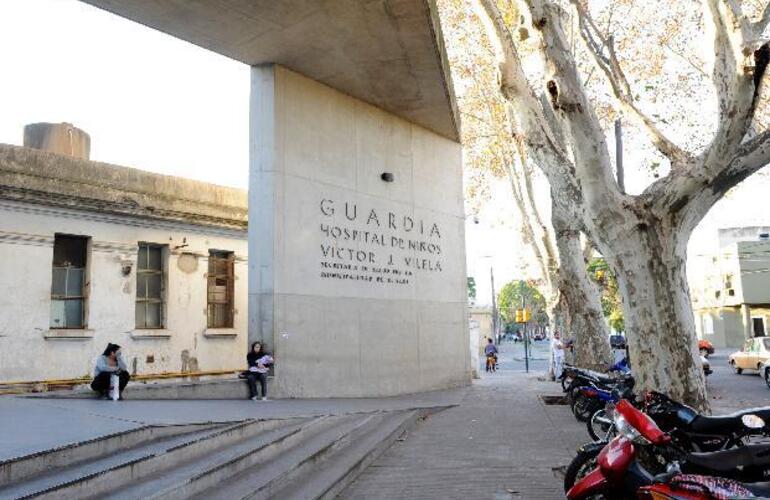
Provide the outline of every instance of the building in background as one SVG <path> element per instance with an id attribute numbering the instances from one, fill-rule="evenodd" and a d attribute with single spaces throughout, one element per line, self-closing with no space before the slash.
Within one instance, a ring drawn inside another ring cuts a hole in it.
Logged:
<path id="1" fill-rule="evenodd" d="M 82 378 L 91 374 L 95 357 L 111 342 L 121 345 L 130 370 L 135 374 L 188 373 L 233 371 L 244 368 L 248 334 L 247 299 L 247 192 L 88 160 L 88 135 L 68 124 L 37 124 L 25 129 L 25 147 L 0 145 L 0 282 L 0 383 Z"/>
<path id="2" fill-rule="evenodd" d="M 706 256 L 702 271 L 691 277 L 691 294 L 698 337 L 710 340 L 717 347 L 740 347 L 748 337 L 767 336 L 770 323 L 770 227 L 752 227 L 726 228 L 718 230 L 719 251 L 715 255 Z"/>

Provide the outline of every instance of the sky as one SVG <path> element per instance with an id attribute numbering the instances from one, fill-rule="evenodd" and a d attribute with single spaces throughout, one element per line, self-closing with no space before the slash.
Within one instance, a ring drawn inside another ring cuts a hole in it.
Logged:
<path id="1" fill-rule="evenodd" d="M 248 66 L 74 0 L 0 0 L 0 59 L 3 63 L 0 81 L 0 143 L 21 144 L 23 125 L 36 122 L 69 122 L 91 134 L 91 159 L 245 189 L 248 184 L 248 121 L 249 73 Z M 477 278 L 478 304 L 491 304 L 490 268 L 494 268 L 497 291 L 508 281 L 526 275 L 527 259 L 519 241 L 515 210 L 505 181 L 492 187 L 492 196 L 475 217 L 469 216 L 466 223 L 468 275 Z M 770 210 L 759 210 L 757 201 L 766 199 L 770 189 L 770 175 L 752 176 L 716 206 L 694 234 L 690 244 L 691 268 L 697 269 L 704 255 L 714 250 L 716 227 L 770 223 Z M 629 169 L 627 180 L 631 190 L 640 191 L 651 179 L 642 169 Z M 626 152 L 633 162 L 633 150 Z"/>
<path id="2" fill-rule="evenodd" d="M 22 144 L 23 125 L 36 122 L 69 122 L 91 134 L 92 159 L 246 189 L 248 182 L 248 123 L 249 71 L 248 66 L 74 0 L 0 0 L 0 59 L 3 63 L 0 80 L 0 143 Z"/>

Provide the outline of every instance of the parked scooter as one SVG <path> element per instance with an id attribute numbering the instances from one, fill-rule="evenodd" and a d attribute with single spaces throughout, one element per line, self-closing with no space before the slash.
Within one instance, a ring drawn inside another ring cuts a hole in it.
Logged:
<path id="1" fill-rule="evenodd" d="M 608 443 L 601 443 L 602 448 L 596 459 L 596 466 L 589 471 L 584 467 L 577 471 L 570 464 L 565 479 L 565 489 L 568 499 L 573 500 L 602 497 L 617 498 L 636 498 L 647 487 L 665 488 L 657 484 L 666 484 L 668 489 L 680 488 L 681 484 L 677 483 L 682 471 L 692 474 L 705 474 L 719 476 L 720 482 L 728 482 L 724 477 L 736 481 L 760 481 L 770 476 L 770 444 L 749 445 L 739 448 L 707 453 L 689 453 L 678 446 L 670 434 L 663 431 L 653 420 L 626 400 L 621 400 L 616 406 L 614 412 L 614 423 L 619 435 Z M 753 429 L 757 432 L 765 428 L 765 420 L 754 414 L 744 412 L 740 420 L 745 429 Z M 734 483 L 754 495 L 770 493 L 770 489 L 757 485 Z M 716 480 L 712 478 L 701 480 L 699 488 L 704 487 L 704 493 L 712 494 L 707 485 Z M 678 498 L 718 498 L 713 496 L 695 496 Z M 638 498 L 668 498 L 662 497 L 640 496 Z"/>

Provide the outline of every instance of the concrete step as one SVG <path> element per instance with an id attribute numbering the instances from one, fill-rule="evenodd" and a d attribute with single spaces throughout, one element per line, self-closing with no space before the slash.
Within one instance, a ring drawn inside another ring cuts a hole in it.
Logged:
<path id="1" fill-rule="evenodd" d="M 213 378 L 206 380 L 190 380 L 130 382 L 125 391 L 126 398 L 133 400 L 179 400 L 194 399 L 211 400 L 247 399 L 249 395 L 248 383 L 234 374 L 226 377 Z M 31 394 L 23 396 L 30 398 L 57 399 L 93 399 L 98 396 L 86 385 L 72 389 Z M 280 398 L 284 396 L 274 382 L 273 377 L 268 378 L 268 395 L 273 398 Z"/>
<path id="2" fill-rule="evenodd" d="M 31 477 L 42 477 L 71 466 L 85 467 L 92 462 L 98 462 L 102 457 L 113 456 L 122 452 L 129 454 L 141 453 L 142 448 L 149 444 L 167 443 L 176 439 L 189 439 L 197 435 L 224 427 L 225 423 L 206 423 L 201 424 L 158 426 L 146 426 L 118 433 L 107 435 L 81 442 L 69 444 L 61 447 L 7 460 L 0 462 L 0 498 L 6 486 L 15 483 L 20 483 Z"/>
<path id="3" fill-rule="evenodd" d="M 278 499 L 329 500 L 334 498 L 398 439 L 402 435 L 417 422 L 422 414 L 416 410 L 390 413 L 358 430 L 347 443 L 339 443 L 318 459 L 311 462 L 309 470 L 304 474 L 301 481 L 289 481 L 286 486 L 271 496 Z"/>
<path id="4" fill-rule="evenodd" d="M 400 435 L 405 427 L 416 420 L 417 411 L 401 411 L 363 415 L 359 415 L 355 420 L 307 440 L 272 460 L 234 476 L 223 485 L 202 492 L 193 498 L 198 500 L 211 499 L 221 500 L 319 498 L 332 498 Z"/>
<path id="5" fill-rule="evenodd" d="M 251 439 L 244 440 L 236 445 L 218 448 L 197 459 L 179 463 L 173 470 L 145 477 L 140 482 L 110 493 L 111 498 L 130 500 L 137 499 L 168 500 L 189 498 L 203 491 L 214 487 L 221 488 L 231 481 L 231 477 L 243 471 L 271 460 L 316 435 L 325 433 L 330 429 L 344 424 L 349 417 L 318 417 L 306 422 L 282 429 Z"/>
<path id="6" fill-rule="evenodd" d="M 22 498 L 63 499 L 100 497 L 122 487 L 141 481 L 143 477 L 175 469 L 179 463 L 184 463 L 206 455 L 213 449 L 220 449 L 279 428 L 285 428 L 295 424 L 297 419 L 287 420 L 250 420 L 218 426 L 202 431 L 142 443 L 131 448 L 114 451 L 88 461 L 51 469 L 47 474 L 12 483 L 0 491 L 0 498 Z"/>
<path id="7" fill-rule="evenodd" d="M 238 499 L 332 499 L 427 410 L 398 411 L 303 418 L 260 420 L 138 429 L 19 459 L 5 469 L 10 474 L 0 489 L 0 499 L 95 499 L 107 496 L 117 500 Z"/>

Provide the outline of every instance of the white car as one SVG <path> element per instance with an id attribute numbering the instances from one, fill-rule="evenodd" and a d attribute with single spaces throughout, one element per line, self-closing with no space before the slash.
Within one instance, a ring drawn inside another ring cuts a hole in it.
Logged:
<path id="1" fill-rule="evenodd" d="M 767 360 L 760 366 L 759 373 L 764 379 L 769 388 L 770 388 L 770 360 Z"/>

